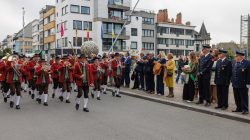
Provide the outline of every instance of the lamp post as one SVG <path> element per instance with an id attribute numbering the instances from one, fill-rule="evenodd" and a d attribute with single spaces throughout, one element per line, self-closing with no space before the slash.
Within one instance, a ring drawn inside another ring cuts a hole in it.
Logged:
<path id="1" fill-rule="evenodd" d="M 24 41 L 24 34 L 25 20 L 25 11 L 24 7 L 22 7 L 23 13 L 22 12 L 23 16 L 23 23 L 22 36 L 22 53 L 25 54 Z"/>

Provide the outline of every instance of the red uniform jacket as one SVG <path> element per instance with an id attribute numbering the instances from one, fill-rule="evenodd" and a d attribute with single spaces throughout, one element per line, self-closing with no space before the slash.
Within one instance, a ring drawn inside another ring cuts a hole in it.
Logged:
<path id="1" fill-rule="evenodd" d="M 51 65 L 54 63 L 54 59 L 51 59 L 49 62 L 50 66 Z"/>
<path id="2" fill-rule="evenodd" d="M 28 62 L 27 65 L 26 70 L 28 74 L 27 75 L 27 80 L 31 80 L 33 77 L 35 72 L 35 68 L 34 68 L 36 64 L 37 63 L 33 60 L 32 60 Z"/>
<path id="3" fill-rule="evenodd" d="M 102 72 L 97 70 L 97 65 L 96 64 L 92 64 L 91 67 L 92 73 L 93 81 L 98 80 L 97 74 L 99 73 L 99 80 L 102 80 Z M 102 67 L 100 65 L 99 63 L 99 67 Z"/>
<path id="4" fill-rule="evenodd" d="M 79 86 L 81 86 L 83 82 L 83 79 L 79 78 L 83 75 L 82 67 L 83 67 L 82 63 L 78 62 L 75 64 L 74 72 L 74 76 L 76 81 L 76 85 Z M 88 85 L 89 85 L 93 83 L 93 79 L 91 73 L 91 66 L 88 64 L 86 64 L 86 69 L 88 76 Z"/>
<path id="5" fill-rule="evenodd" d="M 110 75 L 109 74 L 108 68 L 109 66 L 108 62 L 103 62 L 101 63 L 100 64 L 101 68 L 105 71 L 104 75 L 106 76 Z"/>
<path id="6" fill-rule="evenodd" d="M 43 73 L 45 76 L 45 80 L 47 84 L 50 84 L 51 80 L 50 82 L 49 72 L 46 72 L 42 70 L 42 66 L 40 65 L 35 69 L 35 73 L 37 76 L 36 84 L 38 85 L 42 84 L 43 77 Z"/>
<path id="7" fill-rule="evenodd" d="M 5 81 L 6 79 L 6 66 L 4 61 L 3 61 L 1 62 L 0 63 L 0 81 Z"/>
<path id="8" fill-rule="evenodd" d="M 9 62 L 7 62 L 6 71 L 7 79 L 6 83 L 11 84 L 13 83 L 14 72 L 15 72 L 13 68 L 11 67 L 11 63 Z M 19 82 L 22 83 L 22 75 L 19 75 L 18 79 L 19 77 Z"/>
<path id="9" fill-rule="evenodd" d="M 112 71 L 112 76 L 115 77 L 117 76 L 117 60 L 114 59 L 111 63 Z M 122 68 L 120 68 L 121 76 L 122 74 Z M 122 65 L 124 64 L 120 61 L 118 62 Z"/>
<path id="10" fill-rule="evenodd" d="M 61 64 L 59 63 L 60 64 L 54 63 L 51 65 L 51 69 L 52 75 L 50 76 L 54 79 L 58 79 L 59 77 L 59 73 L 58 69 Z"/>
<path id="11" fill-rule="evenodd" d="M 59 82 L 61 82 L 61 83 L 65 81 L 65 74 L 66 68 L 64 64 L 61 64 L 58 68 L 58 70 L 60 74 L 59 78 Z M 73 68 L 68 68 L 69 78 L 70 82 L 73 82 Z"/>

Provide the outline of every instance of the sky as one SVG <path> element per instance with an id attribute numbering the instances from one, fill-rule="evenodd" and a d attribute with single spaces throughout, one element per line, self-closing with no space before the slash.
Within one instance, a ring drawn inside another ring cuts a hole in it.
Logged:
<path id="1" fill-rule="evenodd" d="M 239 43 L 240 37 L 240 16 L 243 15 L 250 14 L 250 0 L 140 0 L 137 9 L 148 9 L 153 10 L 156 12 L 160 9 L 168 9 L 169 17 L 176 18 L 176 14 L 181 11 L 183 18 L 183 23 L 190 21 L 192 25 L 196 26 L 196 31 L 199 31 L 203 21 L 205 23 L 207 30 L 211 35 L 212 39 L 212 44 L 215 44 L 221 42 L 236 41 L 234 42 Z M 39 10 L 47 4 L 53 5 L 55 2 L 55 0 L 0 0 L 0 42 L 9 34 L 17 33 L 22 27 L 22 7 L 25 7 L 26 11 L 25 20 L 26 24 L 36 18 L 39 18 Z M 132 0 L 134 5 L 137 0 Z"/>

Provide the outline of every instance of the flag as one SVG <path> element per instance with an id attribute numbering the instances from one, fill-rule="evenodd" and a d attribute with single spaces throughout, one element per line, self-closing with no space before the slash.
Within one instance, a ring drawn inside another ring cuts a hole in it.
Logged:
<path id="1" fill-rule="evenodd" d="M 90 38 L 90 33 L 88 28 L 87 33 L 87 39 L 89 42 Z"/>
<path id="2" fill-rule="evenodd" d="M 64 30 L 63 23 L 61 23 L 61 31 L 60 29 L 61 37 L 65 36 L 64 35 Z"/>
<path id="3" fill-rule="evenodd" d="M 116 36 L 114 31 L 113 24 L 112 25 L 112 39 L 116 38 Z"/>

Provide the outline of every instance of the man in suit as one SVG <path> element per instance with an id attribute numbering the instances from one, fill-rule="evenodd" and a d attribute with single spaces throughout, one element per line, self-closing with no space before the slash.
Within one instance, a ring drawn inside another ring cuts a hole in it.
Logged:
<path id="1" fill-rule="evenodd" d="M 244 59 L 244 53 L 236 51 L 236 56 L 235 58 L 236 62 L 233 68 L 232 75 L 232 83 L 234 94 L 235 102 L 237 107 L 235 111 L 234 109 L 233 112 L 241 112 L 245 115 L 249 113 L 248 103 L 249 103 L 248 91 L 250 87 L 250 62 Z"/>
<path id="2" fill-rule="evenodd" d="M 130 82 L 130 78 L 131 64 L 132 63 L 131 58 L 129 55 L 128 51 L 125 55 L 125 59 L 124 64 L 125 68 L 124 69 L 124 78 L 126 87 L 129 88 Z"/>
<path id="3" fill-rule="evenodd" d="M 202 51 L 203 55 L 200 59 L 200 61 L 198 71 L 197 77 L 199 78 L 199 102 L 198 100 L 197 104 L 203 104 L 204 99 L 206 102 L 205 106 L 210 106 L 211 104 L 210 84 L 211 74 L 212 64 L 213 66 L 212 55 L 211 56 L 210 51 L 211 47 L 208 45 L 203 45 L 203 47 Z"/>
<path id="4" fill-rule="evenodd" d="M 216 85 L 217 89 L 217 100 L 218 98 L 217 104 L 218 104 L 216 108 L 215 106 L 215 109 L 219 109 L 226 110 L 228 107 L 228 96 L 229 88 L 232 72 L 232 64 L 230 60 L 228 60 L 226 56 L 227 52 L 228 51 L 223 50 L 219 50 L 219 60 L 217 61 L 215 73 L 215 79 L 214 81 Z"/>

